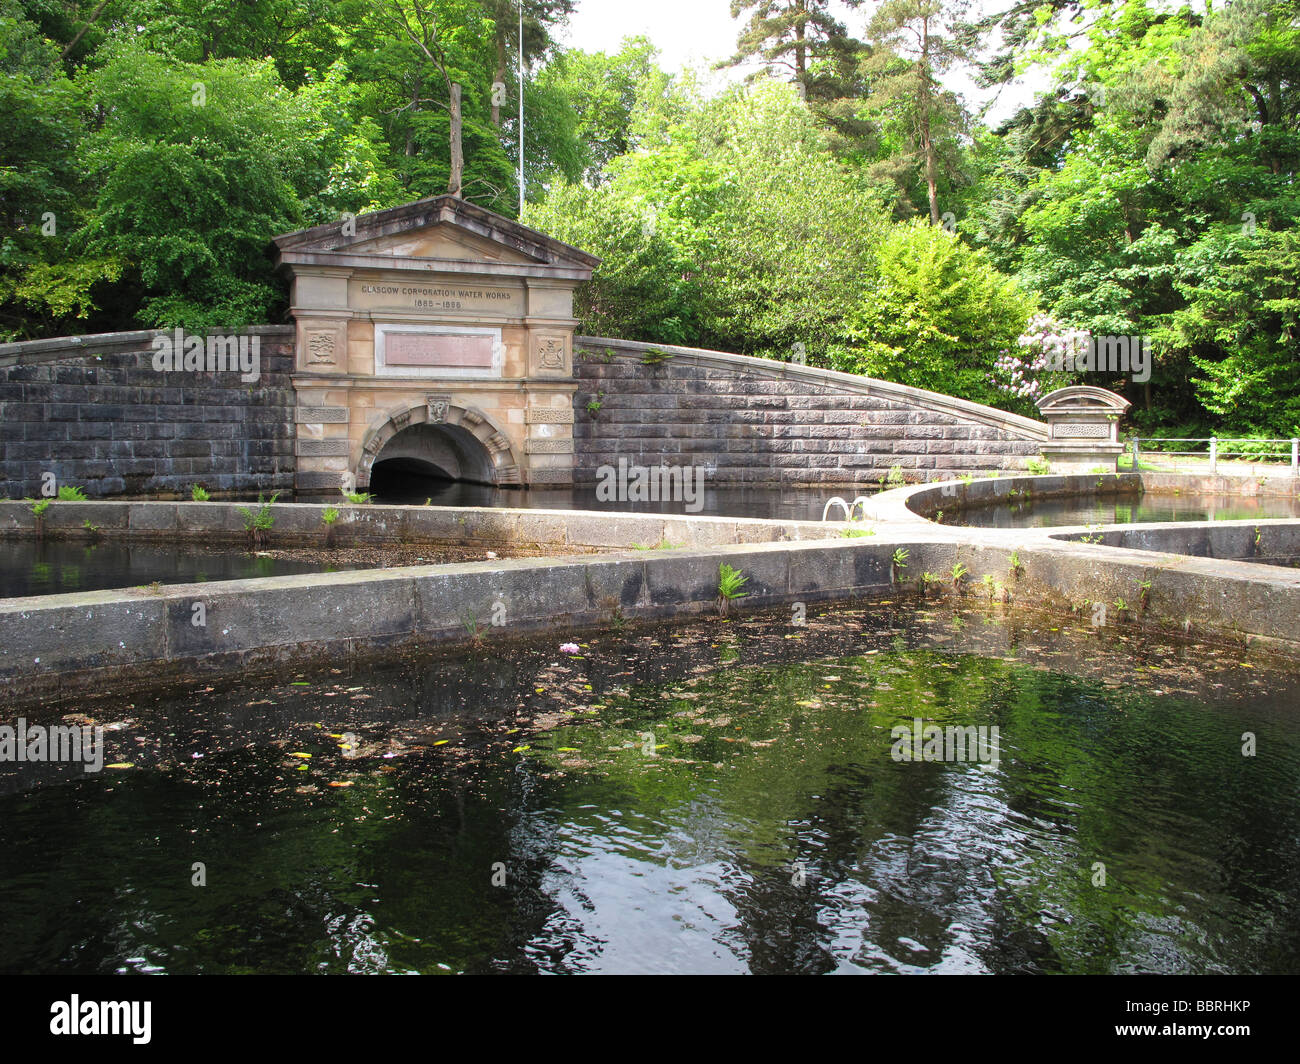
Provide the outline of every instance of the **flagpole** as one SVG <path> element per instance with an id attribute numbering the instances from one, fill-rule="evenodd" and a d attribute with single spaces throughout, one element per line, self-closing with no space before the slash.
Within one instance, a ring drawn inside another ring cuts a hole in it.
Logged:
<path id="1" fill-rule="evenodd" d="M 523 0 L 518 0 L 519 12 L 519 30 L 518 53 L 519 80 L 519 213 L 522 217 L 524 209 L 525 192 L 524 165 L 524 72 L 523 59 L 524 55 L 523 40 Z"/>

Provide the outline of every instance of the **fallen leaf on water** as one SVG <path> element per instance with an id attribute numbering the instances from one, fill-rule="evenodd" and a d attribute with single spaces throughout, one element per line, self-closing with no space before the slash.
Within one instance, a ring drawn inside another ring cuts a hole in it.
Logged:
<path id="1" fill-rule="evenodd" d="M 531 749 L 529 745 L 525 745 L 514 748 L 511 753 L 516 753 L 525 752 Z"/>
<path id="2" fill-rule="evenodd" d="M 350 787 L 354 785 L 352 781 L 331 781 L 329 784 L 330 787 Z"/>
<path id="3" fill-rule="evenodd" d="M 115 763 L 104 766 L 110 769 L 129 769 L 135 766 L 131 763 Z"/>
<path id="4" fill-rule="evenodd" d="M 310 686 L 310 683 L 301 681 L 294 681 L 296 682 L 291 682 L 290 686 Z"/>
<path id="5" fill-rule="evenodd" d="M 434 747 L 446 744 L 450 742 L 450 740 L 438 740 L 432 744 Z"/>
<path id="6" fill-rule="evenodd" d="M 579 748 L 560 747 L 562 748 L 557 748 L 557 752 L 581 752 L 577 749 Z"/>
<path id="7" fill-rule="evenodd" d="M 310 766 L 303 764 L 295 766 L 297 771 L 308 771 Z"/>
<path id="8" fill-rule="evenodd" d="M 293 752 L 291 756 L 303 759 L 309 759 L 313 756 L 311 754 L 303 752 Z"/>

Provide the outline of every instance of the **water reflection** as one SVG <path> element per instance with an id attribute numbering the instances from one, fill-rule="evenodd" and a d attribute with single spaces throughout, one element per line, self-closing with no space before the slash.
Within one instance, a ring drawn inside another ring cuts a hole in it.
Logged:
<path id="1" fill-rule="evenodd" d="M 1017 528 L 1221 520 L 1282 519 L 1300 517 L 1300 498 L 1272 497 L 1246 497 L 1238 495 L 1147 495 L 1106 499 L 1023 499 L 1002 505 L 968 509 L 950 523 L 980 527 Z"/>
<path id="2" fill-rule="evenodd" d="M 378 670 L 324 672 L 298 680 L 85 708 L 100 721 L 121 716 L 107 760 L 135 766 L 80 779 L 31 766 L 0 767 L 0 900 L 10 932 L 0 946 L 2 970 L 629 972 L 935 972 L 1296 971 L 1300 966 L 1300 801 L 1292 782 L 1300 765 L 1297 676 L 1241 666 L 1239 656 L 970 613 L 960 626 L 944 615 L 826 612 L 794 641 L 787 625 L 743 621 L 591 638 L 579 659 L 561 658 L 550 640 L 493 652 L 417 658 Z M 943 725 L 999 725 L 1003 743 L 997 772 L 971 764 L 894 762 L 889 729 L 918 717 Z M 207 862 L 208 888 L 189 883 L 191 861 Z M 359 757 L 342 757 L 337 736 L 358 735 Z M 1258 757 L 1242 757 L 1243 732 L 1257 735 Z"/>

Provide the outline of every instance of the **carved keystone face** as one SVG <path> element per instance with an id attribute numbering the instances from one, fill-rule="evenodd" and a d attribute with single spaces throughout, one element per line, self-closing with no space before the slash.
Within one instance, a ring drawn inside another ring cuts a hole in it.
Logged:
<path id="1" fill-rule="evenodd" d="M 440 424 L 445 422 L 451 403 L 449 396 L 442 396 L 432 395 L 427 397 L 427 422 L 431 424 Z"/>

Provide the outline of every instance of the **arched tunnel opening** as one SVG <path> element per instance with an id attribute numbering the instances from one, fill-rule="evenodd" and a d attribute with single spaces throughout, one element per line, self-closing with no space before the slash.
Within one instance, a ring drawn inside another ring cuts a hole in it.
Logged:
<path id="1" fill-rule="evenodd" d="M 459 485 L 494 486 L 496 482 L 495 468 L 489 451 L 471 432 L 459 426 L 421 424 L 402 430 L 392 437 L 377 456 L 372 467 L 369 490 L 377 499 L 393 502 L 422 502 L 426 498 L 439 498 L 456 493 Z"/>

